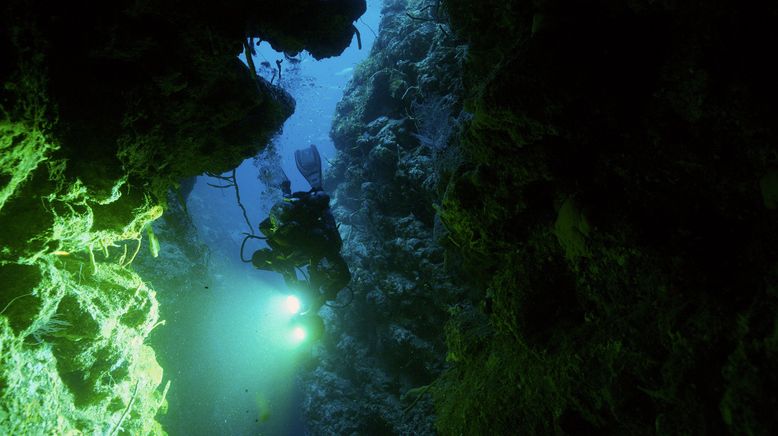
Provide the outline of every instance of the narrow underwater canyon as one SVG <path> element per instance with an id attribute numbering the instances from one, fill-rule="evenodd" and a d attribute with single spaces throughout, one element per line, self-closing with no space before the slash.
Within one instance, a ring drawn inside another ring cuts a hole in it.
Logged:
<path id="1" fill-rule="evenodd" d="M 778 179 L 777 68 L 769 56 L 778 44 L 778 7 L 727 2 L 685 4 L 649 1 L 570 3 L 556 1 L 384 0 L 380 27 L 368 58 L 354 69 L 329 131 L 336 153 L 326 164 L 325 182 L 352 279 L 333 307 L 321 308 L 326 334 L 307 351 L 294 377 L 295 425 L 231 429 L 214 421 L 232 413 L 244 414 L 244 400 L 201 398 L 194 413 L 213 410 L 214 431 L 226 434 L 774 434 L 778 429 Z M 0 301 L 0 431 L 13 434 L 177 434 L 165 416 L 200 392 L 178 386 L 170 368 L 199 364 L 185 335 L 174 323 L 204 324 L 197 312 L 220 314 L 216 301 L 202 296 L 229 271 L 198 234 L 189 209 L 221 208 L 191 186 L 196 175 L 228 173 L 267 148 L 296 107 L 292 95 L 237 59 L 250 55 L 255 38 L 291 55 L 304 51 L 317 59 L 338 56 L 353 41 L 364 0 L 211 3 L 117 1 L 102 5 L 11 1 L 0 7 Z M 220 379 L 206 367 L 196 382 L 218 386 Z M 265 399 L 257 398 L 258 422 L 267 418 Z M 174 315 L 174 307 L 194 307 L 190 315 Z"/>

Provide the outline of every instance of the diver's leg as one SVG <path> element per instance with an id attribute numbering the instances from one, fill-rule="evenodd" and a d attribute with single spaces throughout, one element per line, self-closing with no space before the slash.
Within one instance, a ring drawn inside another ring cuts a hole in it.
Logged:
<path id="1" fill-rule="evenodd" d="M 279 187 L 281 190 L 284 198 L 289 198 L 291 195 L 291 183 L 288 177 L 283 170 L 284 169 L 279 168 L 280 172 L 282 176 L 281 180 L 279 183 Z"/>
<path id="2" fill-rule="evenodd" d="M 351 278 L 351 274 L 346 263 L 340 255 L 331 255 L 320 259 L 309 267 L 311 281 L 319 291 L 319 293 L 324 300 L 335 300 L 339 291 L 349 284 Z"/>

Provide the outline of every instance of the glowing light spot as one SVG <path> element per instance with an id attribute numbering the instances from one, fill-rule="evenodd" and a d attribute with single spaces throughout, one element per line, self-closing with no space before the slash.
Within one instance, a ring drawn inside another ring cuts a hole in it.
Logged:
<path id="1" fill-rule="evenodd" d="M 298 298 L 290 295 L 286 299 L 286 306 L 289 311 L 291 314 L 295 314 L 299 311 L 301 306 L 300 302 Z"/>
<path id="2" fill-rule="evenodd" d="M 292 336 L 294 340 L 299 342 L 305 339 L 306 335 L 306 331 L 301 327 L 295 327 L 292 332 Z"/>

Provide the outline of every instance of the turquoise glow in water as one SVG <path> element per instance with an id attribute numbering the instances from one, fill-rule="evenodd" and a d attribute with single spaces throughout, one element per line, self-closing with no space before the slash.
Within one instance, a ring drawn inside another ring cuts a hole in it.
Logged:
<path id="1" fill-rule="evenodd" d="M 215 180 L 199 176 L 186 203 L 198 235 L 208 247 L 208 267 L 207 280 L 195 289 L 181 289 L 179 295 L 162 296 L 162 316 L 168 323 L 151 337 L 165 371 L 165 378 L 171 380 L 171 388 L 168 394 L 169 410 L 160 420 L 171 435 L 301 435 L 306 433 L 295 376 L 307 366 L 314 364 L 311 344 L 299 338 L 290 322 L 292 315 L 285 298 L 291 293 L 277 274 L 256 270 L 239 258 L 240 243 L 248 227 L 236 203 L 234 189 L 214 189 L 206 184 Z M 294 167 L 293 151 L 313 143 L 319 146 L 324 164 L 336 154 L 328 135 L 335 107 L 357 63 L 368 55 L 379 21 L 380 1 L 369 1 L 367 13 L 356 24 L 361 33 L 363 46 L 361 51 L 356 48 L 356 41 L 338 58 L 316 61 L 303 53 L 297 66 L 285 60 L 280 84 L 296 99 L 296 111 L 274 142 L 281 157 L 283 168 L 292 181 L 293 191 L 310 189 Z M 255 233 L 258 225 L 271 205 L 257 179 L 258 170 L 250 158 L 236 172 L 242 200 Z M 257 47 L 256 66 L 265 60 L 275 67 L 275 60 L 285 57 L 264 45 Z M 264 244 L 254 239 L 247 244 L 246 257 Z"/>

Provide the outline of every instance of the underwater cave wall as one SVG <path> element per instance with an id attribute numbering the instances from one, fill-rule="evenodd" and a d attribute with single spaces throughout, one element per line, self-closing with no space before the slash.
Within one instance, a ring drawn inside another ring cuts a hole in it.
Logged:
<path id="1" fill-rule="evenodd" d="M 462 113 L 460 70 L 466 51 L 434 20 L 410 19 L 430 14 L 424 1 L 391 0 L 385 2 L 379 35 L 369 58 L 359 65 L 337 109 L 331 135 L 338 151 L 327 174 L 325 189 L 333 190 L 332 208 L 344 242 L 343 252 L 354 277 L 335 305 L 348 304 L 343 308 L 323 308 L 327 330 L 316 353 L 317 364 L 302 376 L 306 417 L 312 434 L 431 434 L 435 432 L 430 389 L 445 366 L 444 326 L 451 306 L 466 293 L 455 273 L 448 265 L 440 240 L 446 238 L 445 229 L 435 215 L 440 183 L 460 162 L 454 135 L 466 115 Z"/>
<path id="2" fill-rule="evenodd" d="M 163 433 L 154 417 L 164 404 L 163 372 L 145 338 L 159 324 L 156 292 L 135 273 L 132 266 L 150 222 L 162 216 L 168 192 L 183 178 L 203 173 L 227 171 L 261 150 L 295 108 L 289 95 L 253 75 L 238 59 L 248 37 L 276 38 L 275 46 L 295 50 L 309 47 L 315 57 L 336 56 L 347 46 L 354 32 L 352 23 L 365 11 L 364 1 L 314 2 L 302 0 L 278 5 L 259 3 L 213 6 L 164 1 L 151 4 L 123 1 L 95 4 L 87 2 L 8 1 L 0 7 L 0 177 L 0 431 L 9 434 L 68 434 L 76 432 L 107 434 L 140 434 Z M 300 29 L 294 17 L 315 16 L 318 24 Z"/>
<path id="3" fill-rule="evenodd" d="M 464 70 L 465 108 L 473 115 L 460 140 L 463 163 L 447 182 L 440 215 L 469 275 L 484 292 L 472 301 L 479 310 L 455 313 L 446 330 L 452 366 L 433 388 L 439 431 L 444 434 L 774 434 L 778 429 L 775 411 L 778 361 L 778 134 L 775 121 L 777 67 L 764 55 L 778 44 L 778 10 L 774 5 L 713 2 L 598 1 L 594 2 L 445 0 L 454 35 L 470 46 Z"/>

